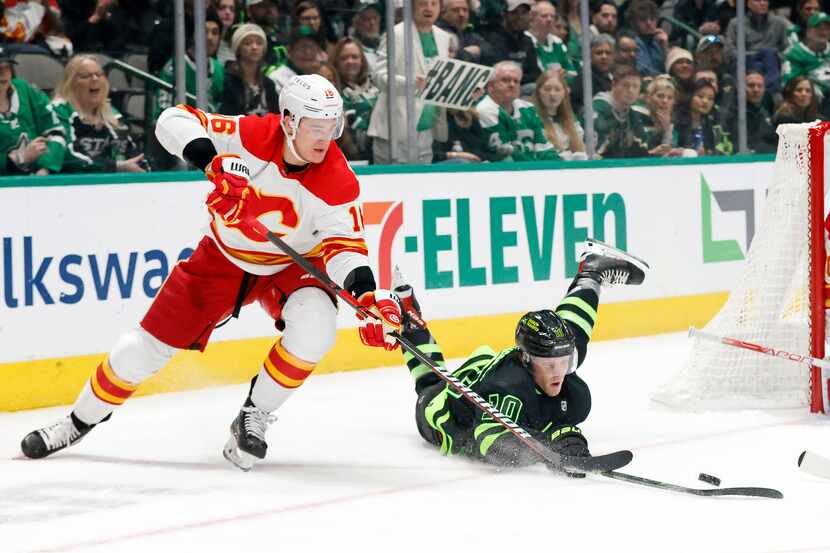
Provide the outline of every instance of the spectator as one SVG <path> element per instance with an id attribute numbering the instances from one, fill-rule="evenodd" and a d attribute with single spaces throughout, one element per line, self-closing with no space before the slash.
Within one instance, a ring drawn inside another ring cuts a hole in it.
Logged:
<path id="1" fill-rule="evenodd" d="M 545 137 L 543 124 L 531 103 L 519 99 L 520 85 L 522 79 L 521 68 L 516 62 L 504 61 L 495 65 L 487 86 L 487 95 L 477 104 L 476 109 L 483 129 L 487 136 L 488 158 L 493 160 L 512 161 L 555 160 L 560 158 L 553 146 Z"/>
<path id="2" fill-rule="evenodd" d="M 721 100 L 723 95 L 729 95 L 734 91 L 735 83 L 734 75 L 725 71 L 725 65 L 723 61 L 724 46 L 722 37 L 715 35 L 707 35 L 700 38 L 697 45 L 695 57 L 695 63 L 698 70 L 712 70 L 716 75 L 718 87 L 717 105 L 721 105 Z"/>
<path id="3" fill-rule="evenodd" d="M 221 22 L 212 7 L 206 11 L 207 71 L 208 111 L 216 111 L 222 99 L 224 87 L 224 66 L 212 56 L 216 54 L 219 45 Z M 186 92 L 196 95 L 195 36 L 194 24 L 192 20 L 185 20 L 185 37 L 186 49 L 184 62 L 185 66 L 185 72 Z M 156 100 L 153 115 L 155 120 L 163 110 L 174 105 L 174 91 L 158 89 L 156 93 Z M 175 84 L 175 64 L 172 57 L 161 70 L 159 77 L 171 84 Z M 196 105 L 190 100 L 190 105 Z"/>
<path id="4" fill-rule="evenodd" d="M 120 53 L 126 50 L 126 39 L 129 35 L 127 28 L 127 13 L 120 7 L 120 3 L 116 0 L 75 0 L 62 2 L 62 17 L 65 24 L 65 30 L 75 49 L 79 52 L 92 51 L 104 51 L 112 53 Z"/>
<path id="5" fill-rule="evenodd" d="M 331 64 L 327 63 L 321 63 L 314 73 L 323 77 L 331 83 L 339 91 L 341 87 L 339 77 L 337 72 Z"/>
<path id="6" fill-rule="evenodd" d="M 381 19 L 382 13 L 380 5 L 375 1 L 370 0 L 359 4 L 358 10 L 352 20 L 352 37 L 362 49 L 370 68 L 376 65 L 378 58 L 378 47 L 380 40 Z"/>
<path id="7" fill-rule="evenodd" d="M 395 41 L 395 85 L 396 98 L 389 100 L 386 89 L 388 76 L 386 64 L 388 32 L 382 37 L 379 49 L 380 57 L 374 69 L 374 81 L 381 91 L 371 117 L 368 134 L 373 137 L 373 155 L 375 163 L 408 162 L 408 154 L 405 148 L 407 137 L 406 127 L 403 123 L 403 116 L 406 112 L 404 65 L 404 23 L 400 22 L 393 28 L 391 35 Z M 416 87 L 421 90 L 425 84 L 427 62 L 434 57 L 448 57 L 452 35 L 434 25 L 439 15 L 440 0 L 413 0 L 414 71 Z M 417 133 L 416 156 L 420 163 L 429 163 L 432 159 L 432 140 L 447 141 L 447 125 L 445 109 L 415 100 L 415 114 Z M 391 158 L 387 112 L 390 108 L 401 124 L 396 127 L 396 158 Z"/>
<path id="8" fill-rule="evenodd" d="M 567 81 L 571 84 L 578 74 L 576 68 L 572 63 L 568 55 L 565 45 L 553 32 L 553 25 L 555 14 L 555 7 L 547 0 L 537 0 L 531 9 L 531 17 L 528 30 L 526 34 L 531 40 L 534 46 L 540 70 L 544 71 L 554 68 L 560 68 L 565 71 Z"/>
<path id="9" fill-rule="evenodd" d="M 273 81 L 262 74 L 267 38 L 261 28 L 254 24 L 242 24 L 235 29 L 232 38 L 232 49 L 235 61 L 230 62 L 225 69 L 224 88 L 219 112 L 226 115 L 262 115 L 279 112 L 278 95 Z"/>
<path id="10" fill-rule="evenodd" d="M 493 31 L 487 36 L 487 40 L 494 50 L 494 58 L 500 61 L 514 61 L 521 66 L 523 74 L 523 85 L 533 83 L 540 72 L 535 48 L 532 40 L 525 32 L 529 27 L 531 6 L 528 0 L 508 0 L 503 17 L 503 24 L 501 28 Z"/>
<path id="11" fill-rule="evenodd" d="M 63 35 L 63 23 L 61 17 L 61 12 L 56 0 L 4 0 L 0 5 L 1 14 L 0 23 L 0 39 L 7 44 L 7 48 L 11 51 L 29 51 L 51 53 L 58 55 L 72 55 L 72 43 Z"/>
<path id="12" fill-rule="evenodd" d="M 592 94 L 595 95 L 601 92 L 607 92 L 611 90 L 612 84 L 612 75 L 614 39 L 610 35 L 600 34 L 592 37 L 591 42 L 591 62 Z M 581 114 L 583 109 L 584 93 L 581 75 L 579 78 L 575 79 L 571 95 L 572 103 Z"/>
<path id="13" fill-rule="evenodd" d="M 437 141 L 433 142 L 433 162 L 456 163 L 476 163 L 489 159 L 490 153 L 487 140 L 489 136 L 482 128 L 476 111 L 472 108 L 465 110 L 448 109 L 447 113 L 448 131 L 448 140 L 442 143 Z"/>
<path id="14" fill-rule="evenodd" d="M 235 0 L 212 0 L 212 5 L 216 11 L 221 22 L 221 38 L 216 56 L 220 63 L 224 65 L 228 62 L 235 61 L 235 52 L 232 45 L 233 27 L 237 21 L 236 4 Z"/>
<path id="15" fill-rule="evenodd" d="M 626 30 L 622 30 L 617 34 L 615 47 L 614 60 L 614 65 L 627 65 L 636 66 L 637 59 L 640 53 L 640 49 L 636 41 L 636 35 L 630 31 Z"/>
<path id="16" fill-rule="evenodd" d="M 352 38 L 344 38 L 337 43 L 333 52 L 333 59 L 341 84 L 340 90 L 344 105 L 343 109 L 347 124 L 343 134 L 342 144 L 346 157 L 350 160 L 372 160 L 371 140 L 368 134 L 369 121 L 380 92 L 369 77 L 370 68 L 366 57 L 358 42 Z"/>
<path id="17" fill-rule="evenodd" d="M 688 105 L 695 87 L 695 83 L 693 79 L 695 69 L 692 54 L 684 49 L 675 47 L 668 51 L 666 59 L 666 65 L 668 74 L 673 77 L 676 87 L 676 100 L 678 105 Z"/>
<path id="18" fill-rule="evenodd" d="M 714 117 L 714 111 L 715 90 L 710 83 L 702 81 L 697 83 L 690 102 L 688 106 L 679 106 L 676 122 L 679 146 L 696 151 L 699 156 L 724 155 L 732 155 L 732 144 L 728 135 Z"/>
<path id="19" fill-rule="evenodd" d="M 325 63 L 328 59 L 328 50 L 330 45 L 327 40 L 326 31 L 323 22 L 320 8 L 314 0 L 301 0 L 294 5 L 293 13 L 291 23 L 291 28 L 292 32 L 302 26 L 306 26 L 312 30 L 321 48 L 319 55 L 319 63 Z"/>
<path id="20" fill-rule="evenodd" d="M 793 24 L 788 30 L 788 39 L 790 46 L 793 46 L 805 38 L 806 30 L 808 27 L 808 22 L 811 16 L 820 12 L 821 8 L 819 0 L 800 0 L 796 3 L 795 18 L 791 17 Z"/>
<path id="21" fill-rule="evenodd" d="M 770 113 L 765 106 L 765 87 L 763 75 L 759 70 L 748 70 L 746 77 L 746 107 L 747 147 L 751 153 L 773 153 L 777 147 L 777 136 L 773 127 Z M 735 94 L 727 101 L 727 105 L 722 115 L 723 125 L 736 140 L 738 133 L 737 123 L 738 119 L 737 110 L 737 99 Z"/>
<path id="22" fill-rule="evenodd" d="M 675 4 L 673 14 L 675 19 L 698 31 L 701 35 L 718 35 L 721 31 L 716 0 L 680 0 Z M 671 42 L 680 45 L 685 48 L 692 48 L 694 44 L 694 37 L 679 26 L 674 25 L 670 37 Z"/>
<path id="23" fill-rule="evenodd" d="M 566 18 L 559 14 L 554 15 L 553 30 L 553 34 L 560 38 L 563 43 L 567 45 L 569 42 L 569 31 Z"/>
<path id="24" fill-rule="evenodd" d="M 581 21 L 580 0 L 560 0 L 556 10 L 566 19 L 568 27 L 568 39 L 565 43 L 567 48 L 568 53 L 576 67 L 580 67 L 582 54 L 581 45 L 581 31 L 582 33 Z"/>
<path id="25" fill-rule="evenodd" d="M 314 74 L 319 68 L 323 45 L 319 41 L 318 35 L 310 27 L 301 26 L 293 30 L 288 45 L 288 57 L 286 63 L 269 71 L 266 75 L 275 83 L 277 94 L 295 75 Z"/>
<path id="26" fill-rule="evenodd" d="M 641 85 L 641 76 L 634 66 L 621 65 L 614 68 L 612 88 L 610 92 L 603 92 L 596 95 L 593 100 L 594 128 L 596 135 L 596 154 L 603 158 L 620 158 L 643 157 L 648 156 L 648 144 L 644 139 L 646 135 L 641 118 L 632 109 L 639 96 Z"/>
<path id="27" fill-rule="evenodd" d="M 668 75 L 661 75 L 654 78 L 648 85 L 644 94 L 645 106 L 634 105 L 633 109 L 642 117 L 649 155 L 663 157 L 684 155 L 684 150 L 678 147 L 678 136 L 674 126 L 675 83 Z"/>
<path id="28" fill-rule="evenodd" d="M 64 136 L 64 130 L 56 115 L 48 106 L 49 100 L 45 93 L 21 79 L 15 78 L 13 68 L 16 63 L 5 48 L 0 47 L 0 175 L 13 175 L 30 174 L 43 175 L 60 171 L 62 163 Z"/>
<path id="29" fill-rule="evenodd" d="M 828 41 L 830 37 L 830 16 L 824 13 L 817 13 L 810 17 L 804 41 L 800 41 L 787 52 L 783 70 L 782 80 L 784 85 L 797 76 L 806 76 L 813 82 L 818 96 L 817 100 L 822 107 L 821 113 L 826 115 L 825 104 L 830 96 L 830 45 Z"/>
<path id="30" fill-rule="evenodd" d="M 628 10 L 628 14 L 633 28 L 636 32 L 636 43 L 639 49 L 637 57 L 636 66 L 641 77 L 649 77 L 665 73 L 665 55 L 668 44 L 668 38 L 665 31 L 657 27 L 658 7 L 652 0 L 634 0 Z"/>
<path id="31" fill-rule="evenodd" d="M 818 103 L 813 84 L 808 77 L 802 75 L 791 79 L 785 86 L 783 90 L 783 101 L 774 114 L 772 121 L 773 128 L 777 128 L 779 124 L 794 123 L 806 123 L 814 121 L 818 118 Z"/>
<path id="32" fill-rule="evenodd" d="M 597 2 L 592 3 L 592 13 L 591 18 L 592 24 L 591 29 L 592 35 L 605 34 L 609 35 L 613 37 L 617 30 L 618 22 L 618 12 L 616 4 L 611 0 L 600 0 Z"/>
<path id="33" fill-rule="evenodd" d="M 444 0 L 443 9 L 437 25 L 449 33 L 457 37 L 459 48 L 456 57 L 461 60 L 486 65 L 492 65 L 497 61 L 489 44 L 477 33 L 473 29 L 469 22 L 470 14 L 468 0 Z"/>
<path id="34" fill-rule="evenodd" d="M 260 26 L 265 33 L 268 41 L 265 58 L 266 62 L 266 74 L 274 71 L 287 60 L 287 52 L 284 45 L 287 41 L 287 37 L 278 24 L 280 14 L 277 0 L 246 0 L 246 9 L 250 22 Z"/>
<path id="35" fill-rule="evenodd" d="M 50 106 L 63 126 L 66 143 L 62 153 L 63 159 L 62 172 L 74 173 L 107 172 L 145 172 L 148 168 L 140 151 L 124 126 L 120 122 L 120 115 L 111 107 L 108 96 L 109 86 L 106 76 L 95 58 L 89 55 L 76 55 L 66 64 L 63 77 L 57 86 Z"/>
<path id="36" fill-rule="evenodd" d="M 148 71 L 154 75 L 158 75 L 164 66 L 173 56 L 174 51 L 175 25 L 173 14 L 157 22 L 153 28 L 150 40 L 150 45 L 148 55 Z M 185 21 L 193 21 L 193 4 L 194 0 L 184 0 Z"/>
<path id="37" fill-rule="evenodd" d="M 560 70 L 547 70 L 538 77 L 533 98 L 535 107 L 544 127 L 544 135 L 558 153 L 563 160 L 582 160 L 587 159 L 583 139 L 584 131 L 576 118 L 570 102 L 568 86 Z"/>
<path id="38" fill-rule="evenodd" d="M 771 93 L 777 92 L 779 88 L 780 74 L 780 63 L 779 52 L 783 53 L 788 47 L 787 31 L 790 25 L 785 18 L 769 13 L 769 0 L 747 0 L 746 39 L 747 67 L 759 67 L 764 75 L 766 88 Z M 727 28 L 726 35 L 726 54 L 727 62 L 734 65 L 736 59 L 737 45 L 737 25 L 736 20 L 731 20 Z"/>

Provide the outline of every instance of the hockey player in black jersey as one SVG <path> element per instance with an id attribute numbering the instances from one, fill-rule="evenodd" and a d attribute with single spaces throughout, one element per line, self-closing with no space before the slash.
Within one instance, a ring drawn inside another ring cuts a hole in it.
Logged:
<path id="1" fill-rule="evenodd" d="M 527 313 L 518 322 L 515 333 L 515 345 L 498 353 L 488 346 L 481 346 L 452 374 L 544 444 L 563 455 L 589 455 L 588 442 L 577 425 L 586 420 L 591 408 L 591 396 L 588 385 L 574 372 L 584 361 L 596 318 L 601 286 L 620 284 L 635 285 L 642 283 L 649 266 L 645 262 L 623 251 L 594 240 L 588 240 L 580 261 L 579 270 L 566 295 L 554 310 L 546 309 Z M 522 444 L 503 426 L 470 404 L 409 352 L 404 352 L 404 358 L 414 379 L 417 395 L 416 422 L 420 435 L 446 455 L 463 455 L 501 466 L 524 466 L 542 461 L 540 456 Z M 435 363 L 444 367 L 444 358 L 422 317 L 411 286 L 397 282 L 395 291 L 401 299 L 404 321 L 403 334 Z"/>

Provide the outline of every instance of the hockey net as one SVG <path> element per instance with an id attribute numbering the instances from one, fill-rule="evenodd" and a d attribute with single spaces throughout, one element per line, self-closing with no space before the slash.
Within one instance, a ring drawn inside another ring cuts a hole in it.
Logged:
<path id="1" fill-rule="evenodd" d="M 830 127 L 827 123 L 780 125 L 778 132 L 780 137 L 775 164 L 773 184 L 769 190 L 759 227 L 748 251 L 743 275 L 722 309 L 704 328 L 707 332 L 817 358 L 824 358 L 825 330 L 825 263 L 824 158 L 825 134 Z M 787 360 L 713 342 L 694 338 L 687 363 L 652 396 L 656 401 L 687 409 L 791 408 L 809 406 L 813 412 L 827 412 L 820 370 Z"/>

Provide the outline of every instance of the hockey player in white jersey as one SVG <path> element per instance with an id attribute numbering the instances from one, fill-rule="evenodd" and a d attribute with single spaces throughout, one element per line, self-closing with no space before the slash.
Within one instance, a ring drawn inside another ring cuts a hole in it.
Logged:
<path id="1" fill-rule="evenodd" d="M 263 236 L 266 231 L 273 231 L 381 317 L 381 322 L 362 320 L 359 332 L 364 344 L 393 350 L 397 345 L 390 333 L 400 328 L 400 306 L 390 291 L 377 289 L 368 261 L 358 197 L 360 184 L 335 142 L 343 130 L 342 101 L 336 89 L 320 75 L 296 76 L 280 93 L 280 115 L 231 117 L 203 112 L 183 104 L 163 111 L 157 123 L 156 136 L 168 151 L 205 170 L 205 174 L 215 187 L 206 200 L 211 217 L 204 236 L 191 257 L 175 266 L 137 328 L 123 334 L 83 388 L 68 417 L 29 434 L 22 441 L 23 454 L 31 458 L 42 458 L 77 442 L 127 400 L 142 382 L 159 371 L 179 349 L 204 349 L 215 326 L 229 316 L 237 316 L 242 306 L 258 300 L 282 331 L 251 384 L 249 394 L 231 426 L 231 435 L 224 449 L 225 458 L 246 471 L 266 455 L 265 431 L 275 419 L 274 414 L 334 344 L 337 308 L 335 298 L 325 286 L 309 276 Z"/>

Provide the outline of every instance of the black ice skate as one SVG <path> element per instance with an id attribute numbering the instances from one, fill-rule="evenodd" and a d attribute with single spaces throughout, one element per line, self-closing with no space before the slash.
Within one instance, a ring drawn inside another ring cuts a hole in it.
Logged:
<path id="1" fill-rule="evenodd" d="M 406 283 L 404 277 L 396 265 L 393 274 L 392 285 L 393 291 L 397 294 L 400 301 L 403 322 L 402 326 L 404 331 L 411 331 L 417 329 L 424 329 L 427 325 L 422 317 L 419 303 L 415 297 L 413 287 Z"/>
<path id="2" fill-rule="evenodd" d="M 642 283 L 649 268 L 648 264 L 643 260 L 626 252 L 594 239 L 587 239 L 586 248 L 580 258 L 579 273 L 592 278 L 605 286 L 611 286 L 620 284 L 627 285 L 638 285 Z"/>
<path id="3" fill-rule="evenodd" d="M 270 425 L 276 420 L 276 416 L 270 414 L 256 407 L 249 397 L 230 427 L 231 435 L 223 450 L 224 457 L 243 471 L 248 471 L 252 469 L 256 459 L 263 459 L 267 452 L 267 444 L 265 440 L 265 433 Z"/>
<path id="4" fill-rule="evenodd" d="M 95 426 L 83 423 L 71 412 L 69 415 L 46 427 L 34 431 L 25 436 L 21 443 L 21 450 L 26 457 L 33 459 L 40 459 L 77 443 Z"/>

